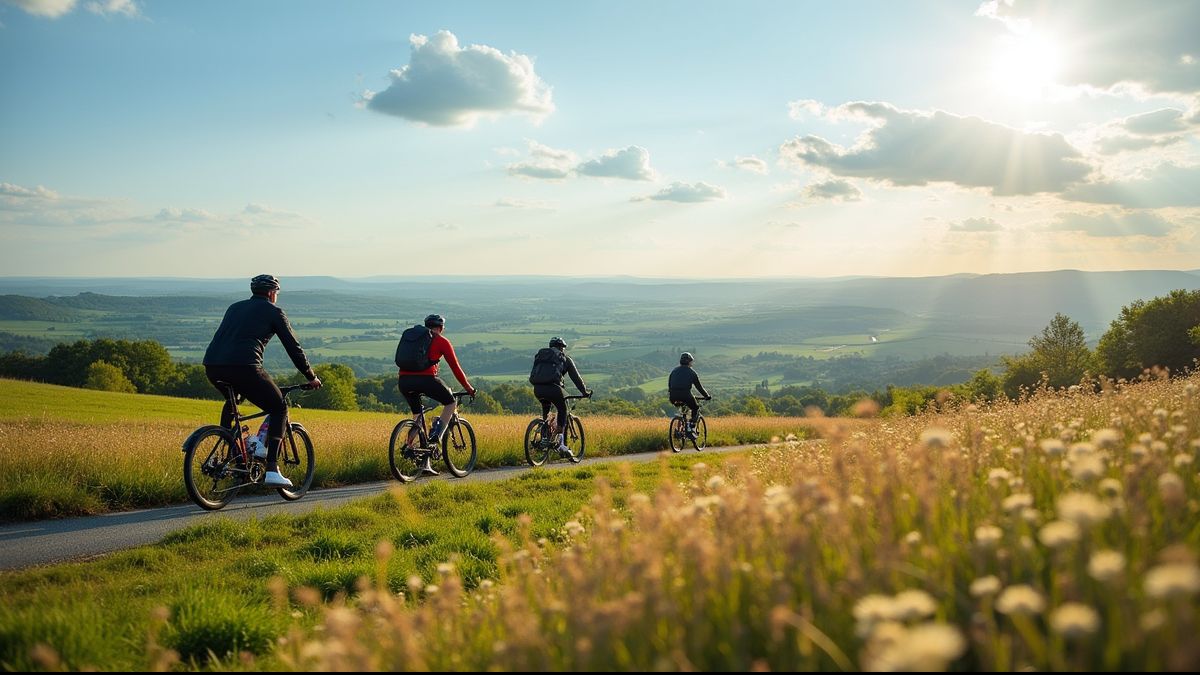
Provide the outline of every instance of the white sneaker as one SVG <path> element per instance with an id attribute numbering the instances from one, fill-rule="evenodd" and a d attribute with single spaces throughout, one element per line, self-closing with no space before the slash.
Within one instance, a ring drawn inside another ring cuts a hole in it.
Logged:
<path id="1" fill-rule="evenodd" d="M 422 468 L 422 471 L 427 474 L 434 475 L 439 475 L 439 472 L 432 467 L 431 461 L 431 457 L 426 457 L 424 465 Z"/>
<path id="2" fill-rule="evenodd" d="M 260 459 L 265 459 L 268 453 L 265 446 L 257 445 L 253 453 L 253 457 Z"/>
<path id="3" fill-rule="evenodd" d="M 558 441 L 558 452 L 564 455 L 570 455 L 571 453 L 569 447 L 565 444 L 563 436 L 559 435 L 556 440 Z"/>
<path id="4" fill-rule="evenodd" d="M 264 485 L 271 487 L 281 487 L 288 488 L 293 487 L 293 483 L 286 477 L 282 475 L 277 471 L 269 471 L 265 473 L 264 481 Z"/>

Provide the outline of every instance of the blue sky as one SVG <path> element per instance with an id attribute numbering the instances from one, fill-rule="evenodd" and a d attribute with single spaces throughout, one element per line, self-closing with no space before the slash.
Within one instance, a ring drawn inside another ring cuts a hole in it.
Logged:
<path id="1" fill-rule="evenodd" d="M 652 2 L 175 2 L 147 0 L 0 0 L 0 273 L 12 275 L 237 275 L 524 274 L 702 277 L 908 275 L 1078 269 L 1200 269 L 1200 3 L 1190 2 Z"/>

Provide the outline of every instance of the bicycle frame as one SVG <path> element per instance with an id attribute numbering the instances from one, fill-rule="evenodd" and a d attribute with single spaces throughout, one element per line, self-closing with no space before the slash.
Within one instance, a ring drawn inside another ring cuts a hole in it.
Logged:
<path id="1" fill-rule="evenodd" d="M 440 459 L 440 447 L 430 442 L 430 427 L 426 421 L 425 414 L 434 410 L 442 404 L 426 404 L 422 401 L 421 411 L 413 415 L 414 427 L 409 433 L 405 445 L 414 450 L 429 450 L 432 454 L 433 459 Z M 428 447 L 416 448 L 413 444 L 418 441 L 420 433 L 424 433 L 426 443 L 430 443 Z M 452 392 L 457 403 L 462 404 L 462 398 L 474 397 L 466 392 Z M 464 420 L 459 414 L 456 408 L 446 426 L 450 426 L 452 422 Z M 428 395 L 421 393 L 422 400 Z"/>

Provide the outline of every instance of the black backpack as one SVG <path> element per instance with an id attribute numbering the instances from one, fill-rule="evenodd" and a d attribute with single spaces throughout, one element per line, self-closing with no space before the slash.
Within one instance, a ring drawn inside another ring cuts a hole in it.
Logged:
<path id="1" fill-rule="evenodd" d="M 425 371 L 437 362 L 428 358 L 434 335 L 431 330 L 422 325 L 415 325 L 403 332 L 396 351 L 395 363 L 403 371 L 416 372 Z"/>
<path id="2" fill-rule="evenodd" d="M 529 379 L 530 383 L 536 385 L 559 384 L 566 369 L 566 355 L 558 349 L 547 347 L 539 350 L 535 356 L 533 365 Z"/>

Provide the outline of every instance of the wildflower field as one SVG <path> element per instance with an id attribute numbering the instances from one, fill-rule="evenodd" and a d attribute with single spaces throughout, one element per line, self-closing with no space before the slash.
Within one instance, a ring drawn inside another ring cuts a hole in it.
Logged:
<path id="1" fill-rule="evenodd" d="M 823 440 L 772 445 L 736 456 L 674 455 L 653 466 L 531 471 L 505 483 L 408 488 L 337 511 L 244 524 L 221 521 L 109 559 L 0 575 L 0 665 L 21 668 L 87 667 L 408 670 L 1194 670 L 1200 663 L 1200 479 L 1200 377 L 1110 385 L 1102 393 L 1042 392 L 1025 402 L 974 407 L 841 428 L 831 419 Z M 94 626 L 104 621 L 127 627 L 115 640 Z"/>
<path id="2" fill-rule="evenodd" d="M 102 392 L 0 378 L 0 522 L 80 515 L 187 502 L 183 481 L 181 444 L 196 426 L 218 422 L 221 406 L 218 402 L 145 395 Z M 387 441 L 400 416 L 381 413 L 356 413 L 294 408 L 290 418 L 305 425 L 313 437 L 316 453 L 315 488 L 391 479 L 387 461 Z M 587 457 L 666 450 L 668 418 L 657 419 L 586 416 Z M 475 428 L 479 447 L 477 469 L 526 464 L 522 446 L 528 417 L 507 415 L 473 415 L 468 407 L 461 412 Z M 802 438 L 818 435 L 822 420 L 774 417 L 723 417 L 709 427 L 710 446 L 760 443 L 790 434 Z M 586 413 L 586 402 L 578 410 Z"/>

